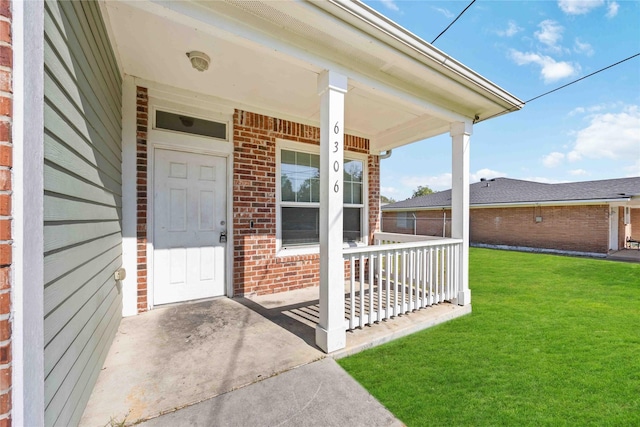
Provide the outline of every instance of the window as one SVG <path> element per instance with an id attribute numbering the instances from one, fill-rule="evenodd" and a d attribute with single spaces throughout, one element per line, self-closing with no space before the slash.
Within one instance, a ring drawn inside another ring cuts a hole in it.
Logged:
<path id="1" fill-rule="evenodd" d="M 227 127 L 225 123 L 216 122 L 188 116 L 171 113 L 165 111 L 157 110 L 155 120 L 156 128 L 192 134 L 223 139 L 227 139 Z"/>
<path id="2" fill-rule="evenodd" d="M 280 191 L 279 210 L 281 225 L 281 243 L 283 248 L 318 244 L 320 240 L 319 220 L 320 206 L 320 154 L 302 151 L 317 148 L 312 146 L 306 147 L 288 143 L 280 149 Z M 363 230 L 362 223 L 364 208 L 363 200 L 364 184 L 364 161 L 360 159 L 350 159 L 344 159 L 344 172 L 343 195 L 344 206 L 343 215 L 343 242 L 357 242 L 362 241 Z"/>

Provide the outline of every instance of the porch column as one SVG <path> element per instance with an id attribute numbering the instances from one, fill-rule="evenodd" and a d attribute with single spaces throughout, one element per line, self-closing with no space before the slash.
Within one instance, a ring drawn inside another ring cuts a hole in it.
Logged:
<path id="1" fill-rule="evenodd" d="M 342 255 L 343 246 L 343 164 L 344 124 L 344 96 L 347 91 L 347 77 L 328 70 L 318 76 L 318 91 L 321 98 L 320 107 L 320 228 L 320 273 L 319 308 L 319 323 L 316 329 L 316 344 L 327 353 L 344 348 L 346 344 L 346 336 L 344 310 L 344 263 Z"/>
<path id="2" fill-rule="evenodd" d="M 451 238 L 463 239 L 459 265 L 459 273 L 460 281 L 457 301 L 458 305 L 465 305 L 470 304 L 471 300 L 468 277 L 469 273 L 469 171 L 470 151 L 469 143 L 473 125 L 469 122 L 456 122 L 451 124 L 450 134 L 452 138 L 452 191 L 451 195 L 452 207 L 452 215 Z"/>

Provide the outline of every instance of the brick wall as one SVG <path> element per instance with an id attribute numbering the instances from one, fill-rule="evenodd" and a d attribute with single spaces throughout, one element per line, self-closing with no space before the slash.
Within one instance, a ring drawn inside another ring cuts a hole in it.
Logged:
<path id="1" fill-rule="evenodd" d="M 11 426 L 12 360 L 11 277 L 10 273 L 12 264 L 12 237 L 11 232 L 12 210 L 12 140 L 11 135 L 12 113 L 12 57 L 13 59 L 11 28 L 12 23 L 11 8 L 11 0 L 0 0 L 0 426 Z"/>
<path id="2" fill-rule="evenodd" d="M 631 220 L 631 229 L 630 234 L 632 239 L 640 241 L 640 208 L 632 208 L 630 212 Z"/>
<path id="3" fill-rule="evenodd" d="M 472 209 L 470 216 L 470 239 L 472 243 L 480 243 L 586 252 L 604 253 L 608 252 L 609 222 L 609 210 L 607 205 L 596 205 L 592 206 L 553 206 L 485 209 Z M 535 222 L 535 216 L 542 216 L 542 222 Z"/>
<path id="4" fill-rule="evenodd" d="M 11 426 L 11 386 L 12 355 L 11 346 L 12 339 L 11 310 L 11 286 L 12 246 L 13 242 L 11 234 L 11 201 L 13 196 L 11 176 L 13 148 L 11 136 L 11 123 L 13 115 L 13 52 L 11 34 L 11 0 L 0 0 L 0 426 Z"/>
<path id="5" fill-rule="evenodd" d="M 137 132 L 136 139 L 136 153 L 137 181 L 136 185 L 137 197 L 137 305 L 138 313 L 144 312 L 148 310 L 147 289 L 147 210 L 147 170 L 148 146 L 147 142 L 148 122 L 148 92 L 146 88 L 142 87 L 137 87 L 137 96 L 136 119 Z"/>
<path id="6" fill-rule="evenodd" d="M 470 243 L 516 246 L 586 252 L 604 253 L 608 252 L 609 225 L 608 205 L 599 205 L 595 206 L 552 206 L 470 209 Z M 442 236 L 442 210 L 437 211 L 416 211 L 418 228 L 417 234 Z M 412 229 L 398 228 L 396 224 L 396 212 L 385 212 L 383 216 L 383 231 L 412 234 Z M 450 237 L 450 221 L 447 221 L 446 235 Z M 535 216 L 542 216 L 542 222 L 535 222 Z M 446 210 L 447 217 L 451 218 L 450 210 Z"/>
<path id="7" fill-rule="evenodd" d="M 234 117 L 233 219 L 234 223 L 233 249 L 234 257 L 234 295 L 274 293 L 317 285 L 319 281 L 319 255 L 276 257 L 276 162 L 276 138 L 310 144 L 319 145 L 320 137 L 319 128 L 243 111 L 236 110 Z M 375 156 L 369 156 L 369 230 L 371 235 L 378 227 L 379 192 L 379 159 Z M 345 135 L 345 151 L 369 153 L 368 139 Z M 249 226 L 253 219 L 254 227 Z"/>
<path id="8" fill-rule="evenodd" d="M 380 160 L 379 156 L 368 156 L 368 182 L 369 186 L 368 191 L 369 191 L 368 198 L 368 208 L 369 212 L 368 216 L 369 226 L 369 244 L 374 243 L 373 234 L 380 229 Z"/>

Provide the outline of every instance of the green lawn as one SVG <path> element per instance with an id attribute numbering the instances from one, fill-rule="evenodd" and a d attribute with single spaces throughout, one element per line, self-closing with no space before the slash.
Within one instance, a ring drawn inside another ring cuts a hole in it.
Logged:
<path id="1" fill-rule="evenodd" d="M 640 264 L 623 263 L 590 259 L 478 249 L 472 249 L 470 255 L 470 280 L 473 314 L 338 361 L 346 370 L 403 422 L 410 426 L 640 426 Z"/>

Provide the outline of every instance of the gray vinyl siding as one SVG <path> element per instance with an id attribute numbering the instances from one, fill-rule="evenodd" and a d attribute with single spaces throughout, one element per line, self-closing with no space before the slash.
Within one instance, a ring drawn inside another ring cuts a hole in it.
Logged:
<path id="1" fill-rule="evenodd" d="M 45 2 L 45 73 L 44 244 L 44 261 L 45 425 L 76 425 L 81 417 L 120 321 L 122 308 L 122 298 L 113 274 L 122 264 L 121 198 L 121 78 L 98 5 L 95 1 L 49 1 Z"/>

